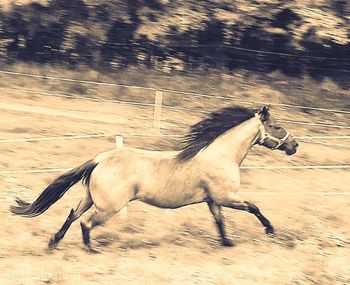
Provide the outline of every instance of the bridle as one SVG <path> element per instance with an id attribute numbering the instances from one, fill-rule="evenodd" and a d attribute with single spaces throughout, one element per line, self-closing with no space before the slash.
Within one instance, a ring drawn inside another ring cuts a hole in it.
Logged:
<path id="1" fill-rule="evenodd" d="M 268 139 L 273 141 L 277 143 L 276 146 L 275 146 L 270 149 L 274 150 L 277 149 L 286 142 L 290 135 L 290 131 L 286 131 L 285 137 L 284 135 L 283 138 L 278 138 L 274 136 L 267 132 L 263 123 L 262 122 L 259 126 L 260 134 L 260 138 L 258 142 L 261 145 Z"/>

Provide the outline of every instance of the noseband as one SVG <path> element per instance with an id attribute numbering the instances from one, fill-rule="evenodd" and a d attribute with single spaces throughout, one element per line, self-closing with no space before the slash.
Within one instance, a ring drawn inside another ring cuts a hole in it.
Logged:
<path id="1" fill-rule="evenodd" d="M 269 133 L 266 130 L 263 124 L 261 124 L 259 125 L 260 135 L 260 140 L 257 142 L 261 145 L 268 139 L 273 141 L 277 143 L 273 148 L 270 149 L 274 150 L 277 149 L 283 144 L 284 144 L 290 135 L 290 132 L 286 131 L 286 135 L 282 138 L 278 138 L 273 136 Z"/>

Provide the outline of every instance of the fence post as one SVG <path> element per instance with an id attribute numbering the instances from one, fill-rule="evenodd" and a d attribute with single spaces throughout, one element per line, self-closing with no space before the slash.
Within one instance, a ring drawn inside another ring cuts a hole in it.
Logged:
<path id="1" fill-rule="evenodd" d="M 160 132 L 161 126 L 162 107 L 163 95 L 163 91 L 157 90 L 156 91 L 155 95 L 154 108 L 153 125 L 153 129 L 157 131 L 158 132 Z"/>
<path id="2" fill-rule="evenodd" d="M 116 149 L 123 148 L 124 140 L 123 136 L 121 136 L 117 135 L 116 138 L 116 142 L 115 140 L 116 144 L 116 148 L 118 148 Z"/>
<path id="3" fill-rule="evenodd" d="M 115 138 L 115 144 L 117 149 L 123 148 L 124 144 L 124 140 L 123 136 L 117 135 Z M 123 219 L 127 219 L 127 206 L 125 206 L 119 213 L 120 217 Z"/>

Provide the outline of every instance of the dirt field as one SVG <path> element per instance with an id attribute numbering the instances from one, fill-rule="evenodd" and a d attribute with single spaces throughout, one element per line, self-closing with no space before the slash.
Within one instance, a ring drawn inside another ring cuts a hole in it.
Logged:
<path id="1" fill-rule="evenodd" d="M 89 254 L 82 250 L 81 232 L 78 221 L 73 225 L 57 249 L 52 251 L 47 250 L 47 239 L 61 227 L 71 208 L 76 206 L 82 193 L 80 185 L 74 187 L 58 202 L 38 218 L 28 219 L 10 215 L 9 207 L 17 195 L 31 202 L 58 173 L 9 173 L 0 175 L 0 214 L 1 218 L 0 259 L 0 284 L 220 284 L 350 284 L 350 223 L 349 219 L 350 199 L 349 193 L 350 177 L 348 169 L 336 170 L 243 170 L 241 196 L 257 204 L 274 225 L 277 233 L 275 238 L 267 237 L 258 221 L 249 214 L 226 209 L 225 214 L 228 233 L 235 243 L 233 248 L 220 247 L 213 220 L 206 205 L 196 205 L 174 210 L 163 210 L 137 202 L 128 205 L 127 216 L 121 215 L 114 218 L 106 225 L 92 231 L 92 243 L 102 254 Z M 91 101 L 6 92 L 1 92 L 1 120 L 0 131 L 1 139 L 56 136 L 71 134 L 141 132 L 151 127 L 152 109 Z M 114 147 L 114 136 L 76 140 L 59 140 L 32 142 L 0 143 L 0 161 L 1 171 L 50 168 L 69 168 L 77 166 L 102 151 Z M 350 163 L 350 149 L 342 147 L 343 141 L 333 141 L 333 147 L 302 142 L 298 152 L 294 157 L 256 147 L 245 161 L 245 165 L 337 164 Z M 154 149 L 176 146 L 174 138 L 140 137 L 126 137 L 125 144 Z M 296 135 L 312 134 L 307 128 L 294 125 L 288 128 Z M 170 125 L 164 124 L 170 130 L 175 131 Z M 184 120 L 180 112 L 177 119 Z M 196 121 L 189 117 L 188 122 Z"/>

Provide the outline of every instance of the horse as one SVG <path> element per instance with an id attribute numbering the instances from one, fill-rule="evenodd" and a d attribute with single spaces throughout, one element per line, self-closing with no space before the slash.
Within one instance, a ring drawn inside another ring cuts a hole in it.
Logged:
<path id="1" fill-rule="evenodd" d="M 251 213 L 260 221 L 268 235 L 274 235 L 274 229 L 270 222 L 261 212 L 255 204 L 241 199 L 237 192 L 240 187 L 240 165 L 248 153 L 254 145 L 260 145 L 273 150 L 277 149 L 289 155 L 296 153 L 298 144 L 289 131 L 279 125 L 269 112 L 269 104 L 260 109 L 251 109 L 233 106 L 219 109 L 191 127 L 189 132 L 183 137 L 181 147 L 176 151 L 153 151 L 128 147 L 110 150 L 100 153 L 92 159 L 56 178 L 39 196 L 32 204 L 16 197 L 16 205 L 12 205 L 10 209 L 13 214 L 28 217 L 34 217 L 43 213 L 53 204 L 61 198 L 68 189 L 81 180 L 86 189 L 85 194 L 75 209 L 71 210 L 66 220 L 58 232 L 51 237 L 48 245 L 50 249 L 56 247 L 74 221 L 81 217 L 84 212 L 94 205 L 96 210 L 89 216 L 80 222 L 84 248 L 90 252 L 95 252 L 90 243 L 90 233 L 93 228 L 103 224 L 127 205 L 131 201 L 138 200 L 157 207 L 174 209 L 193 204 L 206 203 L 216 223 L 222 246 L 233 246 L 233 242 L 226 236 L 222 206 Z"/>

